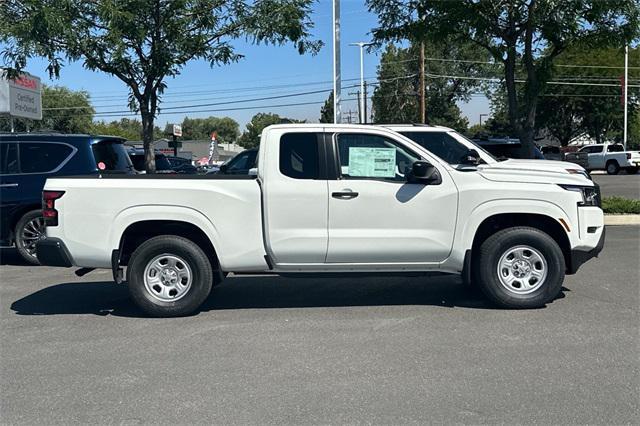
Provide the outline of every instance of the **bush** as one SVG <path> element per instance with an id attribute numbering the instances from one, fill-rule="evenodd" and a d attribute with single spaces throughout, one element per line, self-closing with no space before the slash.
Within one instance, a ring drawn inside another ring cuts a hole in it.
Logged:
<path id="1" fill-rule="evenodd" d="M 640 200 L 628 199 L 621 197 L 614 196 L 616 197 L 604 197 L 602 201 L 602 206 L 604 213 L 617 214 L 640 214 Z"/>

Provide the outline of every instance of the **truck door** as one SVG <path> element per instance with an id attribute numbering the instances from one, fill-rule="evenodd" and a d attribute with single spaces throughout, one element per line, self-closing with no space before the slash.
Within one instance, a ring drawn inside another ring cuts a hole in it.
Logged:
<path id="1" fill-rule="evenodd" d="M 334 135 L 334 145 L 339 164 L 337 180 L 329 180 L 329 243 L 326 263 L 423 263 L 440 262 L 448 257 L 452 247 L 457 213 L 458 191 L 448 172 L 440 164 L 435 164 L 442 178 L 440 183 L 431 185 L 407 183 L 405 176 L 415 161 L 421 159 L 421 155 L 413 152 L 398 141 L 382 135 L 360 131 L 356 133 L 341 132 Z"/>
<path id="2" fill-rule="evenodd" d="M 328 239 L 327 223 L 328 209 L 328 195 L 325 154 L 321 128 L 300 127 L 293 129 L 270 129 L 266 137 L 269 142 L 261 144 L 259 166 L 259 173 L 264 175 L 263 194 L 263 205 L 266 249 L 273 261 L 279 265 L 306 263 L 321 263 L 325 261 Z"/>
<path id="3" fill-rule="evenodd" d="M 589 168 L 592 169 L 604 169 L 605 165 L 604 145 L 595 145 L 585 148 L 588 150 L 588 154 Z"/>

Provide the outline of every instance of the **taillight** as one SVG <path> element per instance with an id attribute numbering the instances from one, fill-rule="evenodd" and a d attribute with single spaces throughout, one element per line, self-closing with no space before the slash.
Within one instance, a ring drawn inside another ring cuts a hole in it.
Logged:
<path id="1" fill-rule="evenodd" d="M 55 208 L 55 201 L 63 196 L 64 191 L 52 191 L 44 190 L 43 192 L 42 203 L 42 211 L 46 227 L 47 226 L 58 226 L 58 212 Z"/>

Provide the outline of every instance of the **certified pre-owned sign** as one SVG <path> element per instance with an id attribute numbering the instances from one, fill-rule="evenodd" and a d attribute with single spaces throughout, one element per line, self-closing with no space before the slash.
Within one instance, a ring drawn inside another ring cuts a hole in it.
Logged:
<path id="1" fill-rule="evenodd" d="M 42 119 L 41 83 L 39 78 L 28 74 L 22 74 L 14 80 L 6 80 L 4 71 L 0 71 L 0 114 L 8 114 L 15 117 L 20 117 L 38 120 Z"/>

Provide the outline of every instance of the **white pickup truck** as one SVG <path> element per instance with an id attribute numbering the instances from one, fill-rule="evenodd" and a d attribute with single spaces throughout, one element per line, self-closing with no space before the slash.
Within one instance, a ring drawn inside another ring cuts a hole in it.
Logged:
<path id="1" fill-rule="evenodd" d="M 596 170 L 605 170 L 610 175 L 617 175 L 622 168 L 629 174 L 636 174 L 640 168 L 640 151 L 625 151 L 623 145 L 617 144 L 593 144 L 582 147 L 578 152 L 588 154 L 588 167 L 589 171 Z"/>
<path id="2" fill-rule="evenodd" d="M 453 132 L 441 131 L 453 139 L 422 145 L 395 130 L 374 126 L 317 124 L 295 125 L 273 125 L 263 131 L 258 157 L 258 167 L 248 175 L 108 175 L 49 179 L 43 193 L 43 213 L 46 223 L 46 237 L 37 244 L 37 256 L 44 265 L 112 269 L 116 283 L 126 280 L 133 301 L 151 316 L 178 316 L 194 313 L 208 296 L 212 286 L 221 282 L 228 273 L 272 273 L 286 275 L 373 273 L 461 273 L 465 282 L 476 285 L 498 306 L 512 308 L 540 307 L 558 296 L 565 274 L 575 273 L 580 265 L 600 252 L 604 243 L 604 225 L 598 188 L 576 164 L 549 161 L 513 160 L 498 162 L 487 153 L 475 151 L 472 143 Z"/>

